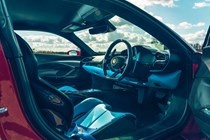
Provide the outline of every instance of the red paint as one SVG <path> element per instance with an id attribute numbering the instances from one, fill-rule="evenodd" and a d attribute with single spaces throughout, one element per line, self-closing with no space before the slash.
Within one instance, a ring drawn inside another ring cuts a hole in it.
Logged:
<path id="1" fill-rule="evenodd" d="M 185 139 L 194 140 L 208 140 L 202 133 L 198 127 L 196 122 L 195 121 L 193 116 L 191 114 L 191 116 L 187 124 L 183 130 L 181 134 L 183 138 L 184 137 Z"/>
<path id="2" fill-rule="evenodd" d="M 34 139 L 38 140 L 41 139 L 32 128 L 26 119 L 21 108 L 17 95 L 19 94 L 16 89 L 15 81 L 14 81 L 10 67 L 9 63 L 5 57 L 1 42 L 0 43 L 0 107 L 6 107 L 8 108 L 8 112 L 3 114 L 0 114 L 0 139 L 5 140 L 21 140 L 28 139 L 26 140 Z"/>
<path id="3" fill-rule="evenodd" d="M 176 135 L 169 137 L 171 138 L 165 139 L 168 140 L 208 140 L 203 134 L 198 127 L 194 119 L 193 115 L 191 115 L 186 125 L 182 131 Z"/>
<path id="4" fill-rule="evenodd" d="M 77 51 L 77 56 L 81 56 L 81 51 Z"/>
<path id="5" fill-rule="evenodd" d="M 193 75 L 193 80 L 195 77 L 195 75 L 198 69 L 199 65 L 198 64 L 194 64 L 192 65 Z"/>

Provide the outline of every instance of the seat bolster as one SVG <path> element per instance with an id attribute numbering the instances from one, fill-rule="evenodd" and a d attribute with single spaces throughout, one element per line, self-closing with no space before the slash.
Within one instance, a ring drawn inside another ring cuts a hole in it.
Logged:
<path id="1" fill-rule="evenodd" d="M 63 92 L 74 92 L 78 91 L 78 90 L 70 86 L 62 86 L 64 87 L 59 87 L 61 88 L 57 89 Z"/>
<path id="2" fill-rule="evenodd" d="M 96 98 L 88 98 L 84 100 L 78 104 L 74 107 L 74 115 L 73 117 L 75 122 L 79 117 L 80 116 L 82 116 L 93 109 L 94 107 L 100 104 L 105 104 L 107 108 L 112 108 L 107 104 L 106 104 L 102 101 Z"/>
<path id="3" fill-rule="evenodd" d="M 111 138 L 120 136 L 134 132 L 136 129 L 136 116 L 130 113 L 114 112 L 108 111 L 107 114 L 109 113 L 113 115 L 114 117 L 111 121 L 95 131 L 93 131 L 92 135 L 98 140 L 107 139 L 111 139 Z M 106 116 L 106 114 L 103 115 L 96 121 L 101 122 L 103 120 L 109 118 L 104 116 Z M 132 139 L 134 138 L 129 138 Z M 96 125 L 96 122 L 95 123 Z"/>
<path id="4" fill-rule="evenodd" d="M 76 121 L 75 122 L 78 126 L 82 128 L 88 133 L 92 135 L 97 139 L 102 139 L 109 138 L 125 134 L 129 133 L 134 131 L 136 127 L 136 116 L 130 113 L 124 112 L 115 112 L 111 111 L 106 108 L 105 104 L 98 104 L 91 110 L 84 115 L 80 116 L 80 118 Z"/>

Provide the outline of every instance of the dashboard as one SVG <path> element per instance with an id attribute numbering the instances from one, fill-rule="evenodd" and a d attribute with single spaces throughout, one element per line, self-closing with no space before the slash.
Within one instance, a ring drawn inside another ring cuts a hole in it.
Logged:
<path id="1" fill-rule="evenodd" d="M 141 45 L 137 45 L 132 47 L 133 57 L 132 67 L 130 71 L 126 76 L 125 78 L 120 81 L 119 82 L 123 84 L 127 84 L 135 86 L 146 86 L 158 88 L 172 89 L 176 88 L 177 85 L 181 74 L 181 71 L 179 65 L 180 61 L 179 57 L 175 54 L 171 54 L 168 50 L 160 51 L 156 49 L 147 46 Z M 82 60 L 83 68 L 88 72 L 95 75 L 100 77 L 105 78 L 102 67 L 102 62 L 104 58 L 104 56 L 95 56 L 91 57 L 87 57 Z M 119 55 L 126 56 L 127 54 L 127 50 L 123 50 Z M 114 72 L 110 70 L 107 70 L 108 75 L 112 75 Z M 116 75 L 120 77 L 120 74 Z"/>

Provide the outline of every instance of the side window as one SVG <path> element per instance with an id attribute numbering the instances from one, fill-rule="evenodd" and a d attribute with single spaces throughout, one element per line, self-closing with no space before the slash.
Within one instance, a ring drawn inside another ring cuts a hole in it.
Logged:
<path id="1" fill-rule="evenodd" d="M 68 40 L 62 37 L 51 33 L 36 31 L 16 31 L 16 33 L 20 35 L 31 47 L 34 53 L 39 54 L 51 54 L 62 55 L 79 56 L 80 54 L 80 49 L 75 45 Z"/>

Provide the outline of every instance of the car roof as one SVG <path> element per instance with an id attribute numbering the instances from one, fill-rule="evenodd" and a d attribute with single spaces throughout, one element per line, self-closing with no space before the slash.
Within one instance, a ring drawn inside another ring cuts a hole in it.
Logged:
<path id="1" fill-rule="evenodd" d="M 73 32 L 77 30 L 81 30 L 85 28 L 88 28 L 95 25 L 95 24 L 113 17 L 113 15 L 109 13 L 90 6 L 79 3 L 60 0 L 6 0 L 6 2 L 8 9 L 10 15 L 13 22 L 14 29 L 19 30 L 32 30 L 55 31 L 64 31 Z"/>

